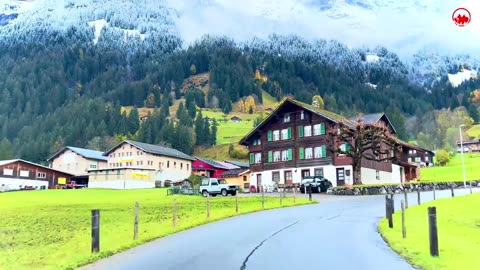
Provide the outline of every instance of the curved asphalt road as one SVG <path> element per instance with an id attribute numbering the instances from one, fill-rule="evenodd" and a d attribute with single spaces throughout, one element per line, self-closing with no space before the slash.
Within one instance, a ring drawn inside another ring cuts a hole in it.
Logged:
<path id="1" fill-rule="evenodd" d="M 152 269 L 159 270 L 214 270 L 257 269 L 261 270 L 294 269 L 345 269 L 366 270 L 383 269 L 394 270 L 415 269 L 392 251 L 377 232 L 377 223 L 385 214 L 385 201 L 384 196 L 341 197 L 316 194 L 315 199 L 320 200 L 319 204 L 264 211 L 231 218 L 201 226 L 156 240 L 86 266 L 81 269 L 148 270 Z M 422 192 L 422 203 L 433 199 L 433 192 Z M 416 204 L 417 194 L 412 192 L 409 196 L 409 205 Z M 397 194 L 395 198 L 395 209 L 398 210 L 403 195 Z M 451 196 L 449 191 L 437 191 L 437 198 Z M 468 193 L 468 190 L 455 190 L 455 196 Z"/>

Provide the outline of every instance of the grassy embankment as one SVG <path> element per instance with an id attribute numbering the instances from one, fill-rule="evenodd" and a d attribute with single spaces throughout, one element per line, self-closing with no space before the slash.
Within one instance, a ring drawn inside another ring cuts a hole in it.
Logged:
<path id="1" fill-rule="evenodd" d="M 445 166 L 438 166 L 425 168 L 421 168 L 421 182 L 432 181 L 438 182 L 443 181 L 453 181 L 451 180 L 463 181 L 462 170 L 461 154 L 456 154 L 449 163 Z M 480 154 L 465 153 L 464 156 L 465 162 L 466 180 L 480 180 Z"/>
<path id="2" fill-rule="evenodd" d="M 142 243 L 182 230 L 235 215 L 235 197 L 219 197 L 211 198 L 211 219 L 206 219 L 206 199 L 199 196 L 177 196 L 178 210 L 178 226 L 174 229 L 172 225 L 172 208 L 173 196 L 166 196 L 166 189 L 132 190 L 105 190 L 86 189 L 82 190 L 54 190 L 4 193 L 0 194 L 0 270 L 39 269 L 69 269 L 113 254 Z M 91 236 L 91 209 L 100 209 L 101 220 L 100 253 L 94 255 L 90 254 Z M 239 214 L 261 211 L 261 197 L 241 197 L 239 201 Z M 139 240 L 133 241 L 134 203 L 138 200 L 140 204 L 139 219 Z M 265 209 L 280 208 L 279 198 L 266 197 Z M 283 202 L 283 206 L 293 206 L 293 200 L 287 197 Z M 297 198 L 296 205 L 310 203 L 304 199 Z"/>
<path id="3" fill-rule="evenodd" d="M 474 194 L 468 196 L 458 197 L 447 199 L 443 199 L 408 208 L 406 211 L 406 217 L 407 239 L 402 239 L 401 211 L 398 211 L 393 215 L 394 225 L 393 229 L 388 228 L 388 223 L 386 219 L 382 219 L 378 226 L 380 232 L 392 248 L 411 263 L 425 270 L 460 269 L 480 269 L 480 258 L 477 253 L 480 249 L 480 213 L 477 206 L 480 205 L 480 194 Z M 437 218 L 439 245 L 439 257 L 431 257 L 429 251 L 428 223 L 427 210 L 429 206 L 437 206 Z"/>

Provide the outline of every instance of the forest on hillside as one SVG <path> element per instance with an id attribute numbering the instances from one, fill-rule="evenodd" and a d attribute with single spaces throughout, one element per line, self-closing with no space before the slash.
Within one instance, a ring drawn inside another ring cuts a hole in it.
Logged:
<path id="1" fill-rule="evenodd" d="M 201 108 L 217 108 L 226 113 L 231 112 L 233 103 L 248 96 L 254 97 L 257 103 L 262 103 L 262 89 L 278 100 L 288 95 L 309 103 L 314 95 L 322 95 L 326 109 L 349 116 L 365 113 L 385 112 L 390 116 L 402 139 L 416 141 L 422 146 L 435 149 L 451 143 L 455 139 L 449 130 L 459 123 L 471 124 L 479 118 L 478 108 L 480 99 L 476 99 L 474 90 L 480 88 L 480 80 L 470 80 L 455 88 L 448 84 L 445 76 L 427 90 L 424 85 L 411 82 L 409 69 L 395 54 L 381 47 L 369 50 L 351 49 L 338 42 L 321 40 L 311 43 L 294 36 L 273 36 L 265 40 L 256 39 L 245 43 L 236 43 L 229 38 L 206 36 L 184 49 L 181 39 L 172 34 L 159 34 L 144 41 L 132 36 L 128 42 L 118 42 L 118 32 L 104 30 L 97 44 L 92 42 L 93 32 L 92 28 L 70 26 L 65 31 L 47 30 L 43 33 L 29 32 L 17 35 L 1 36 L 0 45 L 0 159 L 18 157 L 41 163 L 62 146 L 69 145 L 104 150 L 120 138 L 131 138 L 150 143 L 170 145 L 191 155 L 194 145 L 215 145 L 216 125 L 208 123 L 201 115 Z M 192 87 L 183 92 L 180 86 L 189 76 L 206 72 L 210 74 L 208 94 Z M 142 124 L 138 121 L 138 112 L 135 108 L 130 114 L 122 113 L 121 106 L 160 108 Z M 169 115 L 168 108 L 179 98 L 185 99 L 176 115 Z M 379 61 L 368 61 L 368 55 L 375 55 Z M 256 72 L 262 74 L 262 81 L 255 78 Z M 454 71 L 465 67 L 456 65 Z"/>

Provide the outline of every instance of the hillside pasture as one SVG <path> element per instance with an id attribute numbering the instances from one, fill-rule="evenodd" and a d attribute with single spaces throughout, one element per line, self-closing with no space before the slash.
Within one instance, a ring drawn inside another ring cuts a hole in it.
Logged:
<path id="1" fill-rule="evenodd" d="M 421 168 L 420 181 L 449 181 L 456 180 L 460 181 L 463 180 L 461 154 L 456 154 L 450 161 L 446 166 L 438 166 Z M 480 153 L 464 153 L 465 164 L 466 180 L 480 180 Z"/>
<path id="2" fill-rule="evenodd" d="M 173 212 L 173 196 L 166 196 L 166 189 L 120 190 L 80 189 L 82 190 L 55 190 L 0 193 L 0 269 L 5 270 L 40 269 L 73 269 L 79 266 L 99 259 L 151 240 L 186 229 L 213 221 L 237 215 L 235 211 L 235 197 L 211 197 L 211 214 L 209 220 L 206 215 L 206 199 L 200 196 L 176 196 L 178 208 L 178 226 L 174 229 L 172 220 Z M 100 209 L 100 253 L 91 254 L 91 209 Z M 239 197 L 239 215 L 262 210 L 261 197 Z M 139 240 L 133 240 L 134 206 L 136 201 L 140 203 L 139 218 Z M 265 209 L 280 208 L 278 198 L 266 196 Z M 292 198 L 284 198 L 283 206 L 294 206 Z M 311 203 L 307 199 L 296 198 L 296 205 Z"/>

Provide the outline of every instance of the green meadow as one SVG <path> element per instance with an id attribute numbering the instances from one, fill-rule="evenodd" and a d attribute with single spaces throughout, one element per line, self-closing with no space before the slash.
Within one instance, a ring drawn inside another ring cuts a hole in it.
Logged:
<path id="1" fill-rule="evenodd" d="M 461 154 L 456 154 L 446 166 L 440 166 L 421 168 L 421 173 L 420 180 L 423 181 L 453 181 L 451 180 L 461 181 L 463 180 Z M 465 153 L 464 156 L 465 164 L 466 180 L 480 180 L 480 154 Z"/>
<path id="2" fill-rule="evenodd" d="M 199 225 L 233 216 L 262 210 L 261 197 L 239 197 L 239 214 L 235 210 L 235 197 L 210 197 L 211 207 L 210 219 L 206 215 L 206 198 L 199 196 L 176 196 L 178 208 L 178 220 L 177 227 L 173 228 L 173 196 L 166 196 L 166 189 L 128 190 L 114 190 L 83 189 L 79 190 L 55 190 L 0 193 L 0 269 L 5 270 L 36 269 L 71 269 L 119 252 L 148 241 Z M 100 253 L 91 255 L 91 209 L 100 209 Z M 136 201 L 140 203 L 139 218 L 139 238 L 133 241 L 134 206 Z M 281 207 L 278 198 L 266 196 L 265 201 L 265 209 L 269 209 Z M 294 205 L 292 198 L 284 198 L 282 207 Z M 296 205 L 307 204 L 309 200 L 297 198 Z"/>
<path id="3" fill-rule="evenodd" d="M 480 249 L 480 213 L 477 208 L 480 204 L 480 194 L 437 200 L 417 206 L 409 207 L 406 211 L 406 232 L 407 236 L 404 240 L 402 236 L 401 215 L 401 211 L 396 211 L 393 217 L 394 225 L 393 229 L 388 228 L 388 223 L 386 219 L 382 219 L 378 226 L 380 232 L 392 249 L 408 260 L 411 263 L 425 270 L 437 270 L 450 269 L 454 270 L 467 269 L 480 269 L 480 258 L 477 253 Z M 439 238 L 439 257 L 431 257 L 429 249 L 428 223 L 427 210 L 429 206 L 436 206 L 437 210 L 438 240 Z"/>

